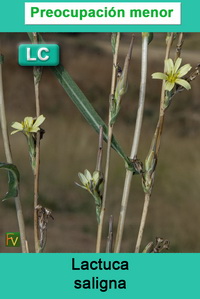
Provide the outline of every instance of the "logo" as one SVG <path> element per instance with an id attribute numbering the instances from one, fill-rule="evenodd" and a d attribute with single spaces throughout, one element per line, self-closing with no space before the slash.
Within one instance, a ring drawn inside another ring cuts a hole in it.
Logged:
<path id="1" fill-rule="evenodd" d="M 18 232 L 7 232 L 5 236 L 5 246 L 8 247 L 19 247 L 20 245 L 20 233 Z"/>
<path id="2" fill-rule="evenodd" d="M 24 66 L 57 66 L 59 63 L 60 55 L 59 51 L 60 49 L 58 45 L 56 44 L 20 44 L 18 48 L 18 61 L 19 65 Z"/>

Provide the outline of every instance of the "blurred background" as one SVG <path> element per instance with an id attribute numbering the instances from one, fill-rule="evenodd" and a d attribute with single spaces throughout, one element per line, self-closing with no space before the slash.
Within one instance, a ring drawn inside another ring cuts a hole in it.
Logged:
<path id="1" fill-rule="evenodd" d="M 69 98 L 50 69 L 46 67 L 43 72 L 40 90 L 41 112 L 47 118 L 42 126 L 46 132 L 41 144 L 40 198 L 39 203 L 52 210 L 54 220 L 49 219 L 48 236 L 45 252 L 95 252 L 97 226 L 94 201 L 86 191 L 76 186 L 74 182 L 79 182 L 78 173 L 87 169 L 92 173 L 95 169 L 98 140 L 98 136 L 88 124 Z M 161 237 L 170 241 L 170 252 L 200 252 L 200 149 L 200 76 L 192 84 L 192 89 L 176 95 L 166 115 L 160 154 L 156 173 L 155 182 L 142 244 L 142 249 L 157 237 Z M 107 124 L 108 104 L 111 80 L 112 56 L 109 33 L 59 33 L 51 34 L 43 33 L 43 37 L 47 42 L 58 43 L 61 49 L 61 62 Z M 13 121 L 21 121 L 27 116 L 35 116 L 34 90 L 32 68 L 19 66 L 17 56 L 19 43 L 30 43 L 27 34 L 0 33 L 0 51 L 4 56 L 3 75 L 4 91 L 9 132 L 13 131 L 10 126 Z M 143 162 L 147 154 L 158 118 L 160 94 L 162 81 L 150 79 L 153 72 L 162 72 L 165 52 L 165 33 L 154 33 L 154 39 L 149 46 L 147 90 L 142 133 L 138 156 Z M 121 111 L 114 129 L 114 134 L 128 156 L 130 153 L 136 116 L 140 81 L 141 45 L 141 34 L 136 33 L 130 69 L 128 92 L 122 99 Z M 14 164 L 18 167 L 21 177 L 21 197 L 30 252 L 34 252 L 33 237 L 33 177 L 28 154 L 26 140 L 22 133 L 10 136 Z M 114 237 L 116 232 L 125 175 L 124 162 L 112 149 L 112 154 L 104 230 L 104 249 L 107 235 L 109 214 L 114 216 Z M 122 247 L 122 252 L 133 252 L 138 232 L 144 197 L 139 176 L 133 176 Z M 5 232 L 18 232 L 14 201 L 11 199 L 0 203 L 0 252 L 20 252 L 20 248 L 5 248 Z M 200 33 L 186 33 L 182 52 L 183 64 L 190 63 L 193 68 L 200 62 Z M 123 66 L 131 37 L 131 33 L 122 33 L 119 54 L 119 65 Z M 2 170 L 0 174 L 0 196 L 3 197 L 7 190 L 7 174 Z M 0 161 L 5 162 L 3 142 L 0 141 Z M 175 56 L 175 44 L 171 52 L 171 58 Z M 104 162 L 105 160 L 106 146 L 104 142 Z"/>

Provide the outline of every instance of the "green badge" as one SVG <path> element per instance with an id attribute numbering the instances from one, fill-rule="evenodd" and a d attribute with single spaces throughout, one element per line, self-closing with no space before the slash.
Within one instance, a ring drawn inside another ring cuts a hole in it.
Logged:
<path id="1" fill-rule="evenodd" d="M 7 232 L 5 236 L 5 246 L 8 247 L 19 247 L 20 245 L 20 233 L 18 232 Z"/>
<path id="2" fill-rule="evenodd" d="M 59 63 L 59 57 L 60 59 L 59 50 L 59 46 L 56 44 L 21 44 L 18 49 L 18 61 L 19 65 L 24 66 L 57 66 Z"/>

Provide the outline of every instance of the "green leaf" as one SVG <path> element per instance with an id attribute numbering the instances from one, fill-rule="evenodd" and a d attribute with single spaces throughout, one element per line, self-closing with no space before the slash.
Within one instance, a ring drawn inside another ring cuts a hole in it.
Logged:
<path id="1" fill-rule="evenodd" d="M 15 197 L 18 195 L 18 190 L 20 178 L 19 172 L 16 166 L 12 164 L 5 163 L 1 163 L 0 161 L 0 168 L 8 171 L 8 191 L 2 200 L 4 201 L 4 200 Z"/>
<path id="2" fill-rule="evenodd" d="M 102 125 L 104 136 L 104 140 L 107 141 L 107 134 L 108 130 L 106 125 L 98 114 L 85 96 L 74 81 L 73 80 L 69 74 L 64 68 L 62 65 L 60 65 L 56 67 L 52 67 L 52 70 L 56 76 L 58 80 L 73 102 L 87 121 L 95 130 L 95 131 L 99 133 L 99 129 Z M 113 136 L 112 143 L 112 147 L 125 161 L 128 159 L 122 150 L 117 142 Z"/>
<path id="3" fill-rule="evenodd" d="M 85 118 L 87 121 L 95 130 L 98 134 L 101 126 L 103 127 L 103 136 L 105 141 L 107 142 L 108 130 L 106 125 L 99 115 L 95 110 L 86 97 L 62 65 L 57 65 L 59 66 L 51 67 L 51 68 L 60 83 L 70 98 Z M 111 147 L 120 155 L 129 166 L 130 168 L 132 167 L 134 173 L 136 171 L 135 170 L 130 160 L 123 151 L 116 140 L 113 135 Z M 38 33 L 38 38 L 40 42 L 44 43 L 43 37 L 39 34 Z M 33 41 L 33 35 L 32 33 L 28 33 L 30 40 Z"/>

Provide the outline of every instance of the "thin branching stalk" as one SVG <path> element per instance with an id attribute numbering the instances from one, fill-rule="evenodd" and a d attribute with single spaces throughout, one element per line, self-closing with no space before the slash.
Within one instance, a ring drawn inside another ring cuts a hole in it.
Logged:
<path id="1" fill-rule="evenodd" d="M 99 139 L 98 150 L 97 157 L 96 168 L 95 170 L 99 172 L 102 172 L 102 164 L 103 148 L 103 129 L 102 125 L 99 129 Z"/>
<path id="2" fill-rule="evenodd" d="M 35 251 L 38 252 L 39 252 L 39 248 L 38 229 L 38 218 L 37 211 L 36 207 L 38 206 L 39 186 L 39 174 L 40 154 L 40 133 L 37 133 L 36 136 L 36 162 L 34 172 L 34 233 L 35 247 Z M 39 103 L 39 82 L 36 82 L 35 76 L 34 78 L 35 97 L 36 105 L 36 116 L 37 118 L 40 114 Z"/>
<path id="3" fill-rule="evenodd" d="M 165 107 L 164 103 L 165 99 L 165 90 L 164 86 L 165 82 L 163 80 L 161 92 L 160 107 L 160 114 L 159 118 L 160 117 L 163 115 L 164 115 L 165 111 Z M 174 33 L 171 33 L 167 40 L 167 43 L 165 56 L 165 60 L 169 58 L 169 56 L 170 52 L 174 37 Z"/>
<path id="4" fill-rule="evenodd" d="M 10 145 L 7 128 L 7 123 L 5 109 L 4 99 L 3 88 L 2 71 L 3 55 L 0 55 L 0 115 L 2 131 L 3 141 L 4 147 L 7 163 L 12 163 L 12 157 Z M 18 223 L 20 234 L 21 244 L 23 253 L 27 253 L 28 244 L 26 239 L 25 228 L 24 220 L 21 203 L 19 193 L 19 188 L 18 190 L 18 194 L 19 195 L 14 198 L 15 202 Z"/>
<path id="5" fill-rule="evenodd" d="M 101 245 L 102 233 L 104 218 L 106 202 L 107 193 L 108 177 L 109 172 L 110 160 L 111 144 L 113 132 L 113 126 L 111 123 L 111 110 L 110 112 L 112 99 L 115 89 L 115 85 L 117 73 L 117 69 L 118 55 L 119 46 L 120 38 L 120 33 L 117 33 L 116 40 L 115 51 L 113 55 L 112 79 L 111 84 L 110 100 L 109 109 L 108 130 L 108 140 L 107 145 L 106 162 L 104 178 L 104 189 L 103 194 L 101 211 L 100 218 L 100 222 L 98 226 L 97 238 L 96 249 L 96 253 L 99 253 L 101 249 Z"/>
<path id="6" fill-rule="evenodd" d="M 25 242 L 26 249 L 26 253 L 29 253 L 29 248 L 27 240 Z"/>
<path id="7" fill-rule="evenodd" d="M 131 152 L 130 159 L 134 160 L 137 156 L 138 147 L 141 133 L 141 128 L 142 124 L 144 107 L 146 87 L 147 67 L 148 42 L 148 33 L 143 33 L 142 40 L 142 51 L 141 74 L 141 80 L 140 87 L 139 102 L 137 114 L 136 123 L 133 141 Z M 126 170 L 126 174 L 123 193 L 120 212 L 118 225 L 116 238 L 114 252 L 120 252 L 122 238 L 123 234 L 126 212 L 129 196 L 131 184 L 132 179 L 133 175 L 132 171 L 128 170 Z"/>
<path id="8" fill-rule="evenodd" d="M 111 214 L 109 221 L 109 226 L 107 240 L 106 249 L 106 253 L 112 253 L 113 239 L 113 217 Z"/>
<path id="9" fill-rule="evenodd" d="M 37 133 L 36 136 L 36 162 L 34 172 L 34 233 L 35 247 L 35 251 L 38 252 L 39 252 L 39 248 L 38 229 L 38 215 L 36 207 L 38 206 L 39 188 L 39 175 L 40 155 L 40 133 Z M 35 76 L 34 78 L 35 97 L 36 103 L 36 116 L 37 118 L 40 114 L 39 103 L 39 82 L 36 82 Z"/>
<path id="10" fill-rule="evenodd" d="M 180 33 L 179 36 L 177 45 L 176 49 L 175 60 L 176 62 L 176 59 L 180 57 L 181 56 L 181 52 L 184 41 L 184 37 L 183 33 Z"/>
<path id="11" fill-rule="evenodd" d="M 39 180 L 40 160 L 40 132 L 37 132 L 36 137 L 36 156 L 35 160 L 34 179 L 34 236 L 35 248 L 35 252 L 40 252 L 39 238 L 38 225 L 38 209 L 37 211 L 39 192 Z M 41 75 L 41 71 L 39 67 L 35 67 L 33 68 L 34 80 L 35 100 L 36 110 L 36 117 L 40 117 L 40 107 L 39 90 L 39 86 Z M 37 34 L 35 33 L 33 34 L 34 38 L 34 43 L 37 43 Z"/>
<path id="12" fill-rule="evenodd" d="M 148 210 L 149 206 L 150 198 L 151 195 L 147 193 L 145 195 L 143 210 L 141 219 L 139 232 L 138 234 L 136 246 L 135 251 L 135 253 L 139 253 L 140 247 L 142 240 L 144 229 L 146 221 Z"/>
<path id="13" fill-rule="evenodd" d="M 145 196 L 143 210 L 137 240 L 135 249 L 135 253 L 139 253 L 143 235 L 145 225 L 148 212 L 149 204 L 151 196 L 153 184 L 154 182 L 155 170 L 157 162 L 159 152 L 160 148 L 161 139 L 164 122 L 165 108 L 164 109 L 165 90 L 164 81 L 163 81 L 161 93 L 160 108 L 159 117 L 156 129 L 153 138 L 148 155 L 150 163 L 154 160 L 153 165 L 154 163 L 154 168 L 152 172 L 151 179 L 151 183 L 150 181 L 151 186 L 148 191 L 149 192 L 145 192 Z M 168 37 L 166 50 L 165 59 L 169 59 L 170 50 L 173 42 L 173 38 L 174 36 L 172 32 L 169 37 Z"/>
<path id="14" fill-rule="evenodd" d="M 148 44 L 148 34 L 143 33 L 142 52 L 141 72 L 141 78 L 140 89 L 139 102 L 137 114 L 135 129 L 133 143 L 131 153 L 131 158 L 134 159 L 136 158 L 138 149 L 141 132 L 142 123 L 143 119 L 143 115 L 145 99 L 146 88 L 147 68 L 147 64 Z"/>

